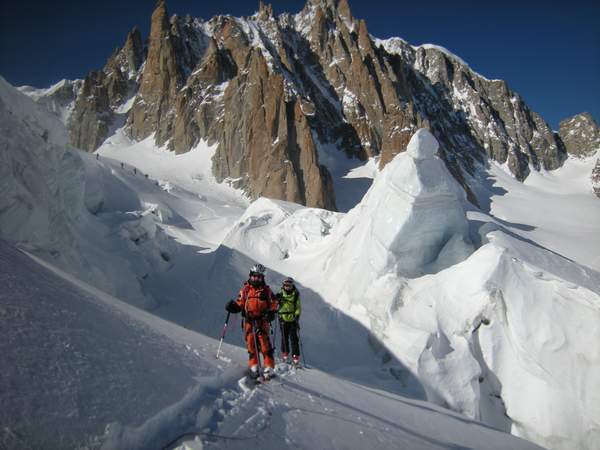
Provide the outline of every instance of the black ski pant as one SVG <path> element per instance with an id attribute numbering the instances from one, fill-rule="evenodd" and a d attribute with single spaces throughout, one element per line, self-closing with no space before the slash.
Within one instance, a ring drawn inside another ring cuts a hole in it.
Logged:
<path id="1" fill-rule="evenodd" d="M 288 354 L 290 353 L 290 340 L 291 342 L 291 354 L 299 356 L 300 355 L 298 333 L 299 327 L 297 321 L 289 322 L 280 320 L 281 336 L 281 352 Z"/>

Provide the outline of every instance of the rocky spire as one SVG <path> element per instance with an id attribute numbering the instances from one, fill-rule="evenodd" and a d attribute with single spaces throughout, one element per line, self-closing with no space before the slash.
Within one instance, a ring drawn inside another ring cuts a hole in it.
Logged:
<path id="1" fill-rule="evenodd" d="M 273 12 L 272 5 L 270 4 L 265 4 L 262 0 L 260 1 L 259 2 L 259 8 L 258 15 L 259 19 L 264 20 L 266 20 L 273 17 Z"/>
<path id="2" fill-rule="evenodd" d="M 163 144 L 170 136 L 172 129 L 172 119 L 169 115 L 178 91 L 183 85 L 183 72 L 178 63 L 176 48 L 178 41 L 177 36 L 172 33 L 164 0 L 160 0 L 157 4 L 156 8 L 152 15 L 151 28 L 148 46 L 148 55 L 142 76 L 137 98 L 133 106 L 128 119 L 129 132 L 135 139 L 143 139 L 156 131 L 156 140 L 159 145 Z"/>
<path id="3" fill-rule="evenodd" d="M 127 39 L 122 51 L 124 52 L 128 66 L 129 70 L 136 73 L 140 67 L 143 61 L 144 56 L 143 53 L 143 46 L 140 31 L 136 25 L 130 33 L 128 33 Z"/>
<path id="4" fill-rule="evenodd" d="M 351 11 L 347 0 L 339 0 L 337 7 L 339 13 L 341 17 L 351 22 L 353 20 Z"/>

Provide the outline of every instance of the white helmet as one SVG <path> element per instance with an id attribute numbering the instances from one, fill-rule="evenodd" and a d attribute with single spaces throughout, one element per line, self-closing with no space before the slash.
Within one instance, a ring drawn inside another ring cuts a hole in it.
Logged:
<path id="1" fill-rule="evenodd" d="M 261 264 L 256 264 L 250 268 L 250 274 L 257 274 L 262 275 L 264 276 L 266 271 L 265 267 Z"/>

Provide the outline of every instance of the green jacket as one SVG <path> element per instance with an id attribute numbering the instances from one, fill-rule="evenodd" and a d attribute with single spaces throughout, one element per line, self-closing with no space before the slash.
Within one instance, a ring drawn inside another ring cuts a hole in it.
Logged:
<path id="1" fill-rule="evenodd" d="M 301 307 L 300 296 L 298 291 L 295 287 L 292 292 L 288 293 L 282 290 L 276 295 L 279 300 L 279 306 L 278 311 L 280 320 L 287 322 L 292 322 L 300 318 L 301 311 Z"/>

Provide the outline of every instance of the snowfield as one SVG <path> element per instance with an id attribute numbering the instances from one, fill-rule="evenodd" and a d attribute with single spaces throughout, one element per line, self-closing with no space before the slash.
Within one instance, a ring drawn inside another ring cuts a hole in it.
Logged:
<path id="1" fill-rule="evenodd" d="M 475 209 L 435 154 L 438 143 L 427 130 L 418 130 L 405 151 L 378 173 L 371 160 L 362 167 L 345 163 L 338 167 L 337 178 L 362 180 L 343 195 L 348 212 L 335 213 L 262 197 L 253 202 L 230 186 L 216 183 L 211 174 L 212 148 L 202 143 L 188 154 L 176 155 L 153 145 L 151 139 L 134 143 L 119 129 L 93 156 L 68 147 L 63 124 L 0 78 L 0 294 L 0 325 L 7 339 L 0 341 L 0 438 L 3 448 L 180 448 L 361 448 L 594 449 L 600 437 L 600 327 L 600 202 L 590 191 L 591 160 L 570 160 L 556 172 L 534 174 L 522 185 L 494 164 L 474 184 L 482 209 Z M 279 377 L 265 385 L 251 386 L 244 380 L 245 353 L 238 316 L 231 317 L 221 359 L 214 358 L 225 316 L 224 303 L 237 294 L 255 261 L 268 266 L 267 282 L 276 290 L 285 276 L 294 276 L 302 296 L 301 340 L 306 369 L 293 371 L 279 363 Z M 330 165 L 335 164 L 333 152 L 326 150 Z"/>

